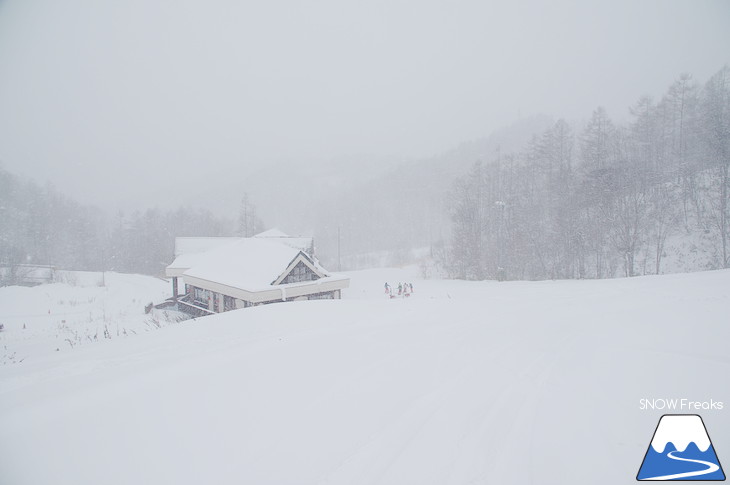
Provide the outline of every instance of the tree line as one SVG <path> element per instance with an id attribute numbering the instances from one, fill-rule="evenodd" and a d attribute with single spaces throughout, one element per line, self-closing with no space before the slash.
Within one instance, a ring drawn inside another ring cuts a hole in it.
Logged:
<path id="1" fill-rule="evenodd" d="M 615 123 L 604 109 L 597 108 L 585 124 L 574 126 L 561 119 L 531 140 L 523 149 L 494 155 L 491 160 L 475 164 L 448 189 L 457 152 L 424 165 L 412 164 L 344 191 L 351 197 L 328 198 L 301 217 L 302 223 L 315 225 L 319 257 L 335 262 L 341 248 L 354 254 L 385 249 L 394 257 L 425 245 L 449 277 L 468 279 L 529 279 L 600 278 L 664 272 L 670 245 L 679 238 L 692 242 L 680 251 L 700 253 L 705 260 L 691 269 L 723 268 L 730 266 L 730 68 L 724 67 L 702 86 L 687 75 L 681 75 L 657 101 L 644 95 L 630 109 L 630 123 Z M 235 210 L 223 217 L 203 209 L 186 207 L 173 210 L 152 209 L 109 215 L 94 207 L 77 203 L 49 185 L 43 186 L 20 178 L 0 168 L 0 268 L 25 263 L 50 265 L 71 270 L 110 270 L 160 275 L 173 258 L 175 236 L 250 236 L 265 229 L 251 198 L 244 194 L 235 220 Z M 441 209 L 442 193 L 447 193 L 448 219 L 444 220 Z"/>
<path id="2" fill-rule="evenodd" d="M 14 175 L 0 167 L 0 268 L 6 268 L 0 274 L 0 283 L 13 284 L 11 269 L 20 264 L 49 265 L 61 269 L 95 271 L 108 270 L 121 272 L 160 275 L 172 260 L 174 253 L 174 239 L 178 236 L 249 236 L 264 229 L 263 223 L 256 215 L 256 207 L 252 200 L 244 194 L 238 221 L 215 215 L 208 210 L 186 207 L 173 210 L 149 209 L 126 214 L 121 211 L 110 217 L 98 208 L 78 203 L 64 195 L 50 185 L 42 186 Z"/>
<path id="3" fill-rule="evenodd" d="M 726 65 L 703 85 L 693 82 L 691 75 L 682 74 L 658 101 L 644 95 L 630 109 L 630 123 L 614 124 L 603 107 L 595 109 L 586 125 L 577 130 L 561 119 L 518 153 L 496 155 L 490 163 L 475 163 L 469 172 L 456 180 L 447 200 L 452 224 L 451 242 L 440 254 L 441 264 L 451 277 L 474 280 L 491 279 L 533 279 L 600 278 L 662 273 L 667 241 L 678 236 L 701 242 L 709 253 L 704 269 L 730 267 L 730 69 Z"/>

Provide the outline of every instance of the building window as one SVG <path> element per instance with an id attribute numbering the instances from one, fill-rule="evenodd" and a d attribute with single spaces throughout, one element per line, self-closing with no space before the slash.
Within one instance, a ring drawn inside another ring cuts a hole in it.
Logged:
<path id="1" fill-rule="evenodd" d="M 209 299 L 209 294 L 208 290 L 202 289 L 194 286 L 194 298 L 195 302 L 200 303 L 207 307 Z"/>
<path id="2" fill-rule="evenodd" d="M 318 279 L 317 275 L 308 267 L 303 263 L 299 262 L 286 277 L 282 282 L 282 284 L 295 283 L 306 281 L 312 281 Z"/>

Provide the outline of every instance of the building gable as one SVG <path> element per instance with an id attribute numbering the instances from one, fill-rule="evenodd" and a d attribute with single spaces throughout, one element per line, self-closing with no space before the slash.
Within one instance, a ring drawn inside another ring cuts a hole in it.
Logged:
<path id="1" fill-rule="evenodd" d="M 306 265 L 302 262 L 298 262 L 292 269 L 281 281 L 280 284 L 297 283 L 307 281 L 315 281 L 321 277 L 319 276 Z"/>
<path id="2" fill-rule="evenodd" d="M 295 283 L 306 281 L 315 281 L 327 275 L 320 270 L 314 263 L 304 252 L 300 252 L 289 264 L 283 273 L 270 284 L 275 285 Z"/>

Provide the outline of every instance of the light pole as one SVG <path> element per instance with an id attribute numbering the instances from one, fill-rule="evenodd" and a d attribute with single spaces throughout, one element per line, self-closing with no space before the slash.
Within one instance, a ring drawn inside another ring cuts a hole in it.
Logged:
<path id="1" fill-rule="evenodd" d="M 338 223 L 337 230 L 337 252 L 338 268 L 338 272 L 341 271 L 341 239 L 340 226 Z"/>

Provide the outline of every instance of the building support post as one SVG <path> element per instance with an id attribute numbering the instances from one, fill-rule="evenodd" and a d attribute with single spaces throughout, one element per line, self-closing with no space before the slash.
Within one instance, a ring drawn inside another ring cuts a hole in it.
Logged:
<path id="1" fill-rule="evenodd" d="M 178 278 L 173 276 L 172 280 L 173 294 L 173 302 L 177 303 L 178 299 Z"/>

